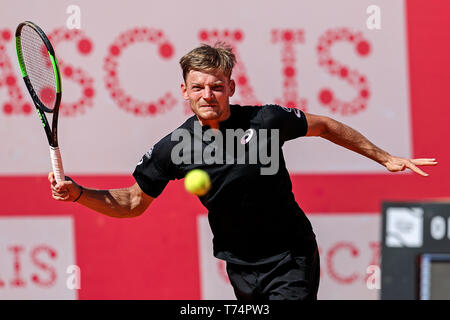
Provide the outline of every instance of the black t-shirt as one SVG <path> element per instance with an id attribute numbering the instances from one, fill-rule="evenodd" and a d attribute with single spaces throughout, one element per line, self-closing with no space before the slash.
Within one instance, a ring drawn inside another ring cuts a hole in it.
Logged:
<path id="1" fill-rule="evenodd" d="M 183 179 L 189 171 L 198 168 L 207 172 L 211 180 L 211 188 L 207 194 L 198 198 L 208 210 L 208 219 L 213 235 L 214 256 L 233 263 L 246 264 L 258 264 L 279 259 L 289 252 L 308 255 L 316 248 L 315 236 L 309 221 L 295 200 L 289 174 L 286 168 L 282 150 L 283 142 L 306 135 L 307 131 L 306 117 L 302 111 L 275 105 L 255 106 L 230 105 L 231 114 L 228 119 L 220 123 L 219 131 L 214 131 L 207 126 L 201 126 L 195 115 L 186 120 L 181 126 L 155 144 L 150 151 L 144 155 L 132 174 L 143 191 L 154 198 L 159 196 L 170 180 Z"/>

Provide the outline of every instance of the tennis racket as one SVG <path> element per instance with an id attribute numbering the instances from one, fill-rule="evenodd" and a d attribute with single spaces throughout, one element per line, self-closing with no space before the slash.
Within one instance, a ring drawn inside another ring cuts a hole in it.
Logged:
<path id="1" fill-rule="evenodd" d="M 15 35 L 17 56 L 22 76 L 26 86 L 37 109 L 38 114 L 47 137 L 50 148 L 50 154 L 53 171 L 57 182 L 64 181 L 65 177 L 62 162 L 57 135 L 58 113 L 61 100 L 61 79 L 58 65 L 54 50 L 48 38 L 41 28 L 29 21 L 18 24 Z M 53 113 L 51 128 L 45 113 Z"/>

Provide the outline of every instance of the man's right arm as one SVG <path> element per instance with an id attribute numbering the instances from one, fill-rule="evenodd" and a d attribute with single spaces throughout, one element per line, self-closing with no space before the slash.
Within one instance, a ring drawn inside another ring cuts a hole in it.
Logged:
<path id="1" fill-rule="evenodd" d="M 144 193 L 137 183 L 127 188 L 104 190 L 100 190 L 82 187 L 70 179 L 62 182 L 56 183 L 53 172 L 51 172 L 48 177 L 51 184 L 52 194 L 53 198 L 57 200 L 70 202 L 75 200 L 79 203 L 93 210 L 111 217 L 122 218 L 129 218 L 141 215 L 148 207 L 154 199 L 154 198 Z"/>

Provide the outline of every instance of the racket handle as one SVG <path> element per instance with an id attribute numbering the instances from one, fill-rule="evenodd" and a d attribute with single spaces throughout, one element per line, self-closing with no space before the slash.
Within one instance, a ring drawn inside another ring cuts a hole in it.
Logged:
<path id="1" fill-rule="evenodd" d="M 50 146 L 50 154 L 52 165 L 53 171 L 55 176 L 56 182 L 64 181 L 65 179 L 64 171 L 62 163 L 62 160 L 59 147 L 54 147 Z"/>

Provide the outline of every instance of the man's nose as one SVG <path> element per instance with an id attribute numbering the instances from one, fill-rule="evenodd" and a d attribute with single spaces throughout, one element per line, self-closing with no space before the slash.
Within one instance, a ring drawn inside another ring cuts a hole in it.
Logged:
<path id="1" fill-rule="evenodd" d="M 204 90 L 203 91 L 203 98 L 207 100 L 209 100 L 213 98 L 213 93 L 210 87 L 209 86 L 205 86 Z"/>

